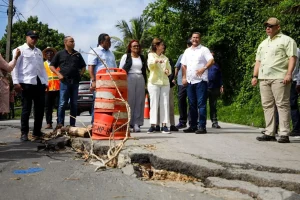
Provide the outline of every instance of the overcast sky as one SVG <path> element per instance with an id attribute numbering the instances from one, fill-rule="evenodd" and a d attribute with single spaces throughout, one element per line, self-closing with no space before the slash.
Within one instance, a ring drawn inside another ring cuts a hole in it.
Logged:
<path id="1" fill-rule="evenodd" d="M 17 11 L 23 14 L 26 19 L 30 16 L 38 16 L 39 21 L 49 25 L 49 28 L 55 29 L 64 34 L 67 35 L 73 36 L 75 40 L 75 48 L 76 50 L 80 49 L 87 52 L 90 50 L 90 46 L 95 47 L 97 43 L 98 34 L 105 32 L 112 36 L 122 37 L 122 35 L 115 27 L 117 21 L 124 20 L 128 21 L 131 18 L 140 16 L 145 8 L 150 2 L 154 2 L 156 0 L 52 0 L 48 1 L 44 0 L 14 0 L 14 4 L 17 8 Z M 0 6 L 0 38 L 4 35 L 7 22 L 6 6 Z M 0 0 L 0 5 L 7 5 L 8 0 Z M 18 19 L 15 15 L 14 22 Z M 22 16 L 20 16 L 21 20 L 25 20 Z"/>

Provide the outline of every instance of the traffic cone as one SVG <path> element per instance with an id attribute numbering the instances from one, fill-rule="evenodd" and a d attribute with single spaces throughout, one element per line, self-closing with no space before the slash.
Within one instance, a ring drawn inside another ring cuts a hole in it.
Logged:
<path id="1" fill-rule="evenodd" d="M 150 117 L 150 110 L 148 98 L 148 96 L 146 93 L 145 100 L 144 115 L 144 119 L 149 119 Z"/>

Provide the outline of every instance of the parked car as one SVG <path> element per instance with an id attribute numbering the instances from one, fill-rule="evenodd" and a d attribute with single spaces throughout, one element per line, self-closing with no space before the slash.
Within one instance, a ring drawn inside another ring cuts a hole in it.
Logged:
<path id="1" fill-rule="evenodd" d="M 77 105 L 77 115 L 81 115 L 79 114 L 85 111 L 89 111 L 90 115 L 91 113 L 91 109 L 93 105 L 93 92 L 90 91 L 90 82 L 88 81 L 83 81 L 79 82 L 78 96 Z"/>

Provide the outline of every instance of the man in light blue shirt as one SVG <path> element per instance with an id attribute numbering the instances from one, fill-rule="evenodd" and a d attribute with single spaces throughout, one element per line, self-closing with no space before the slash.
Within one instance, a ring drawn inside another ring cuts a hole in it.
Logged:
<path id="1" fill-rule="evenodd" d="M 117 68 L 117 66 L 114 54 L 108 49 L 111 47 L 111 43 L 109 35 L 105 33 L 103 33 L 99 35 L 98 40 L 98 47 L 95 48 L 89 52 L 88 59 L 88 68 L 91 80 L 91 91 L 95 91 L 96 88 L 96 75 L 99 70 L 105 68 L 104 64 L 100 61 L 98 57 L 95 53 L 96 52 L 99 56 L 106 64 L 109 68 Z M 94 120 L 94 104 L 92 107 L 92 124 Z M 94 101 L 95 99 L 95 92 L 94 93 Z"/>

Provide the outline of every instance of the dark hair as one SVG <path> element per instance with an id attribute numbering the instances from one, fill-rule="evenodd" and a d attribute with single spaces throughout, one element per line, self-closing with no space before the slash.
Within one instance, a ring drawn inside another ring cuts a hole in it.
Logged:
<path id="1" fill-rule="evenodd" d="M 201 37 L 201 33 L 199 32 L 193 32 L 192 35 L 194 34 L 198 34 L 199 36 L 200 37 Z"/>
<path id="2" fill-rule="evenodd" d="M 159 45 L 164 41 L 162 39 L 158 38 L 154 38 L 151 45 L 151 50 L 152 52 L 156 52 L 157 48 L 155 47 Z"/>
<path id="3" fill-rule="evenodd" d="M 70 36 L 65 36 L 64 38 L 64 42 L 66 42 L 69 37 L 72 37 Z"/>
<path id="4" fill-rule="evenodd" d="M 105 40 L 105 37 L 110 35 L 107 35 L 109 34 L 103 33 L 99 35 L 98 40 L 98 45 L 102 44 Z"/>
<path id="5" fill-rule="evenodd" d="M 140 47 L 140 45 L 138 40 L 131 40 L 128 45 L 127 47 L 127 51 L 125 52 L 130 53 L 131 53 L 131 47 L 132 43 L 137 42 Z M 141 54 L 141 48 L 140 48 L 138 54 Z"/>

